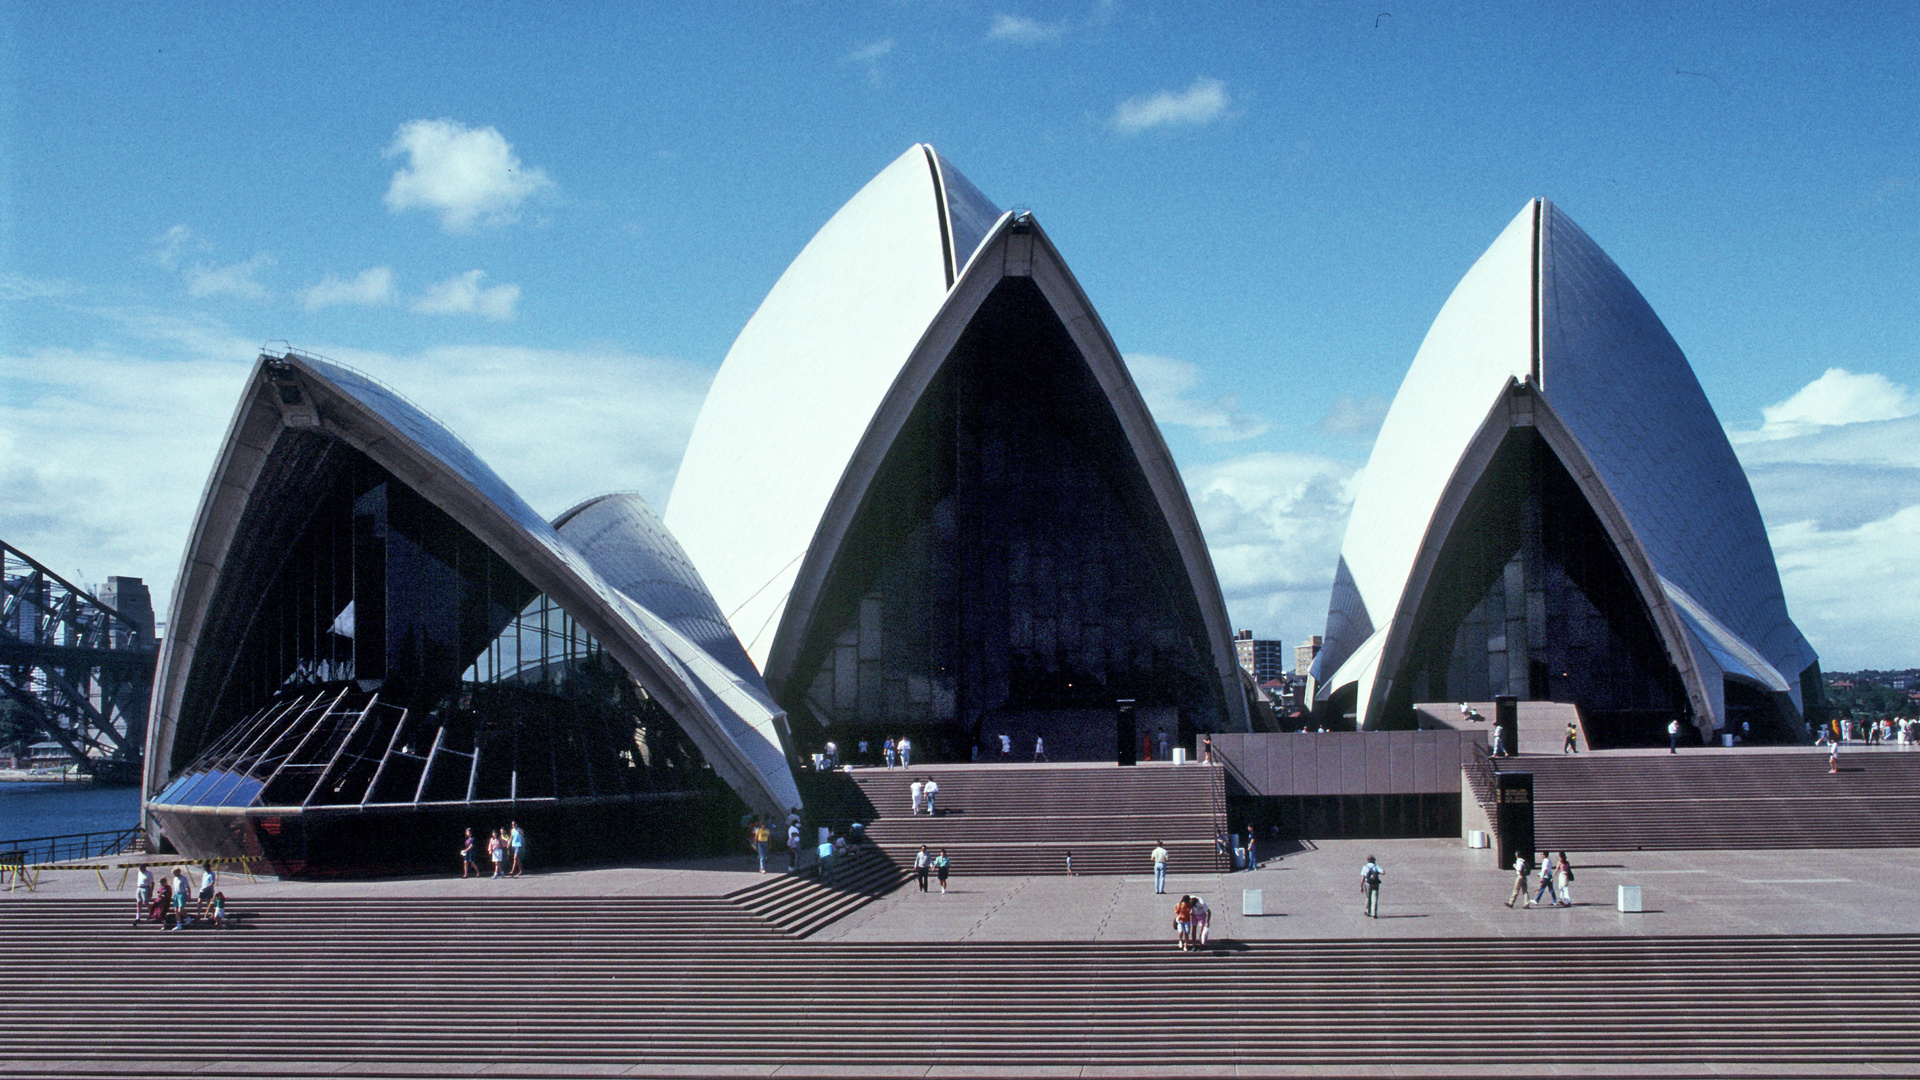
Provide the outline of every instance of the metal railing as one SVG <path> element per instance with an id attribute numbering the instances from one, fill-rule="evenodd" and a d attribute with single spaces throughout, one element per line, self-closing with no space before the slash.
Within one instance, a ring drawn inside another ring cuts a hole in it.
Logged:
<path id="1" fill-rule="evenodd" d="M 141 843 L 142 829 L 136 825 L 123 830 L 90 832 L 30 838 L 0 840 L 0 856 L 10 862 L 17 857 L 19 862 L 30 865 L 89 859 L 123 852 Z"/>

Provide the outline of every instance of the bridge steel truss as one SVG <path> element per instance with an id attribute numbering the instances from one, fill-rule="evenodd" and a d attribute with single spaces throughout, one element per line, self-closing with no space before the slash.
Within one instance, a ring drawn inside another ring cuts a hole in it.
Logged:
<path id="1" fill-rule="evenodd" d="M 125 778 L 137 777 L 143 750 L 158 647 L 150 631 L 3 541 L 0 543 L 0 694 L 18 703 L 39 739 L 58 741 L 85 770 Z"/>

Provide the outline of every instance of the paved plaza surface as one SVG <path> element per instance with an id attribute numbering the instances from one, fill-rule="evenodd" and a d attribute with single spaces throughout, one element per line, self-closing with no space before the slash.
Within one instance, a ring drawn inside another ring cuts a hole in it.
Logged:
<path id="1" fill-rule="evenodd" d="M 1913 933 L 1920 918 L 1920 848 L 1898 849 L 1570 852 L 1576 874 L 1573 908 L 1506 908 L 1513 874 L 1495 867 L 1493 854 L 1452 839 L 1329 841 L 1294 845 L 1253 872 L 1191 873 L 1173 865 L 1164 897 L 1154 895 L 1147 849 L 1138 875 L 1006 877 L 972 875 L 960 860 L 945 895 L 907 885 L 814 934 L 814 941 L 1138 941 L 1171 936 L 1171 908 L 1182 892 L 1202 895 L 1213 909 L 1213 938 L 1248 941 L 1316 939 Z M 251 898 L 317 896 L 450 898 L 527 897 L 716 896 L 765 880 L 743 856 L 633 867 L 564 869 L 501 880 L 447 876 L 354 881 L 284 881 L 227 874 L 221 887 L 239 910 Z M 118 872 L 106 872 L 106 893 L 94 871 L 43 872 L 35 892 L 0 893 L 0 902 L 127 895 Z M 1381 919 L 1363 917 L 1358 871 L 1370 853 L 1385 867 Z M 1619 913 L 1614 906 L 1617 884 L 1641 885 L 1644 912 Z M 1261 890 L 1264 915 L 1243 915 L 1243 890 Z"/>

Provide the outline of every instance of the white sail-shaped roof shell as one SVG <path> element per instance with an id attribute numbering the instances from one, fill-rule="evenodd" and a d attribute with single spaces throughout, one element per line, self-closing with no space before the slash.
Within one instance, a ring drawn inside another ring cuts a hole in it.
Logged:
<path id="1" fill-rule="evenodd" d="M 394 392 L 357 371 L 292 352 L 282 357 L 263 356 L 239 405 L 209 483 L 185 554 L 156 678 L 143 784 L 149 796 L 165 785 L 187 680 L 228 551 L 278 437 L 287 430 L 325 431 L 374 461 L 464 527 L 570 613 L 677 721 L 722 777 L 755 809 L 780 813 L 800 800 L 779 744 L 774 710 L 761 687 L 741 687 L 741 678 L 684 641 L 670 622 L 606 581 L 588 558 L 538 515 L 457 437 Z"/>
<path id="2" fill-rule="evenodd" d="M 1176 465 L 1108 333 L 1051 243 L 1031 218 L 1002 214 L 933 149 L 920 144 L 889 165 L 827 223 L 786 271 L 730 350 L 702 409 L 670 499 L 666 520 L 708 583 L 752 659 L 776 689 L 788 674 L 831 563 L 886 452 L 983 301 L 1007 277 L 1030 278 L 1038 285 L 1104 391 L 1172 533 L 1209 638 L 1206 653 L 1234 727 L 1248 724 L 1225 608 L 1209 554 Z"/>
<path id="3" fill-rule="evenodd" d="M 875 177 L 819 231 L 781 277 L 733 344 L 710 389 L 677 475 L 664 519 L 689 554 L 753 660 L 764 668 L 795 577 L 847 463 L 906 360 L 945 300 L 958 270 L 1000 212 L 927 146 L 915 145 Z"/>
<path id="4" fill-rule="evenodd" d="M 1446 540 L 1433 526 L 1449 491 L 1460 487 L 1459 469 L 1502 396 L 1515 383 L 1533 388 L 1572 443 L 1562 452 L 1590 468 L 1589 499 L 1603 513 L 1616 507 L 1622 532 L 1614 538 L 1630 566 L 1644 563 L 1653 580 L 1644 599 L 1693 700 L 1696 722 L 1706 731 L 1722 716 L 1720 674 L 1800 697 L 1799 677 L 1817 658 L 1789 618 L 1765 528 L 1743 471 L 1689 364 L 1651 307 L 1604 251 L 1552 204 L 1538 199 L 1523 209 L 1463 278 L 1436 318 L 1394 400 L 1357 492 L 1345 540 L 1325 645 L 1316 665 L 1321 699 L 1348 684 L 1357 687 L 1363 724 L 1384 693 L 1376 682 L 1411 628 L 1404 624 L 1422 583 L 1414 578 L 1422 556 Z"/>

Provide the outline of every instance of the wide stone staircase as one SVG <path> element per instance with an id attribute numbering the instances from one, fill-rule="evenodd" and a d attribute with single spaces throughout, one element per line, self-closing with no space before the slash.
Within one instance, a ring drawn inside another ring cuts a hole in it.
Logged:
<path id="1" fill-rule="evenodd" d="M 1530 755 L 1492 760 L 1496 771 L 1532 772 L 1537 848 L 1574 851 L 1769 848 L 1920 847 L 1920 751 L 1841 751 L 1838 773 L 1830 774 L 1825 749 L 1805 748 L 1781 752 L 1765 750 L 1580 755 Z"/>
<path id="2" fill-rule="evenodd" d="M 126 900 L 33 899 L 0 907 L 0 950 L 10 959 L 0 1075 L 89 1077 L 774 1075 L 797 1069 L 811 1075 L 1299 1075 L 1304 1069 L 1333 1074 L 1668 1076 L 1817 1074 L 1825 1076 L 1912 1075 L 1920 1060 L 1920 936 L 1642 937 L 1532 939 L 1301 940 L 1270 944 L 1217 941 L 1210 952 L 1183 955 L 1164 942 L 893 942 L 864 944 L 792 941 L 726 898 L 678 897 L 451 899 L 266 898 L 235 903 L 236 927 L 224 931 L 129 929 Z"/>
<path id="3" fill-rule="evenodd" d="M 861 823 L 869 840 L 902 867 L 910 867 L 920 845 L 947 852 L 957 874 L 972 876 L 1065 874 L 1070 851 L 1075 872 L 1089 874 L 1138 874 L 1151 872 L 1150 853 L 1157 841 L 1168 847 L 1170 872 L 1189 873 L 1229 869 L 1216 850 L 1215 838 L 1226 829 L 1224 779 L 1219 767 L 1191 766 L 992 765 L 865 769 L 822 777 L 808 790 L 809 812 L 834 820 Z M 909 787 L 914 779 L 938 781 L 937 816 L 912 814 Z"/>

